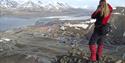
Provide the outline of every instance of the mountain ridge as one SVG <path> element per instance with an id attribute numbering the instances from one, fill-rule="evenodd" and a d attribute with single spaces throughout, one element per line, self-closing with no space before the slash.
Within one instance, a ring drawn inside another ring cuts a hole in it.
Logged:
<path id="1" fill-rule="evenodd" d="M 28 1 L 21 3 L 16 2 L 18 1 L 8 0 L 1 0 L 0 3 L 0 7 L 5 8 L 15 8 L 17 9 L 22 8 L 24 9 L 35 8 L 39 9 L 38 8 L 40 9 L 51 10 L 59 11 L 57 10 L 63 10 L 71 8 L 75 8 L 66 3 L 61 2 L 57 2 L 54 4 L 50 2 L 45 4 L 45 3 L 42 2 L 44 1 L 39 1 L 33 2 L 35 1 L 29 0 Z"/>

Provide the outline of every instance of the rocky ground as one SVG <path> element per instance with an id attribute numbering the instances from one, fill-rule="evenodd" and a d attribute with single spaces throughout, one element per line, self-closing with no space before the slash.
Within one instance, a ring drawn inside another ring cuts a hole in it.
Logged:
<path id="1" fill-rule="evenodd" d="M 11 31 L 1 32 L 0 35 L 0 60 L 1 58 L 0 63 L 63 63 L 64 63 L 63 60 L 61 62 L 58 60 L 60 56 L 61 57 L 67 57 L 67 60 L 69 57 L 72 61 L 74 57 L 75 58 L 81 58 L 79 53 L 82 52 L 83 54 L 81 61 L 85 61 L 84 62 L 88 60 L 89 54 L 89 50 L 87 45 L 88 41 L 86 41 L 81 44 L 77 44 L 77 47 L 75 48 L 74 49 L 79 49 L 78 51 L 76 50 L 75 56 L 68 56 L 74 51 L 72 46 L 73 45 L 66 43 L 61 43 L 57 40 L 56 39 L 52 39 L 45 37 L 42 36 L 42 35 L 27 31 L 28 30 L 20 30 L 16 31 Z M 124 63 L 123 61 L 125 58 L 125 53 L 124 53 L 125 51 L 124 46 L 119 46 L 121 47 L 117 46 L 109 45 L 107 46 L 105 46 L 104 54 L 105 54 L 103 59 L 105 62 L 106 63 Z M 78 53 L 76 56 L 77 51 Z M 73 61 L 76 63 L 78 62 Z"/>
<path id="2" fill-rule="evenodd" d="M 4 60 L 0 60 L 0 63 L 38 63 L 36 62 L 43 63 L 52 63 L 50 62 L 53 57 L 57 55 L 65 53 L 69 47 L 69 46 L 64 45 L 60 45 L 56 40 L 47 38 L 40 37 L 30 36 L 32 35 L 27 35 L 27 33 L 22 32 L 15 34 L 14 32 L 14 34 L 10 32 L 8 33 L 9 32 L 2 34 L 1 32 L 2 37 L 1 35 L 0 46 L 0 58 Z"/>

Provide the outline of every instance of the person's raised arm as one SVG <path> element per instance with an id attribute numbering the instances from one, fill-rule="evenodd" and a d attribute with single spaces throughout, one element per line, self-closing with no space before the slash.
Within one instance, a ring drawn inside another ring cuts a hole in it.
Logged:
<path id="1" fill-rule="evenodd" d="M 95 12 L 90 16 L 92 17 L 90 18 L 95 19 L 97 15 L 101 10 L 100 5 L 99 5 Z"/>

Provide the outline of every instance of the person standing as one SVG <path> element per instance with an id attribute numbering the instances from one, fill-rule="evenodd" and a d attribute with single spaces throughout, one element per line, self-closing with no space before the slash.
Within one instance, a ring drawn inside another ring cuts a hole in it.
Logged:
<path id="1" fill-rule="evenodd" d="M 103 51 L 103 47 L 104 47 L 103 43 L 106 36 L 105 32 L 104 31 L 104 27 L 107 25 L 110 18 L 112 12 L 112 8 L 111 5 L 106 2 L 106 0 L 100 0 L 99 4 L 96 10 L 91 16 L 92 19 L 96 19 L 94 31 L 89 41 L 89 48 L 91 53 L 90 58 L 88 62 L 89 63 L 95 63 L 96 62 L 101 63 L 101 59 Z"/>

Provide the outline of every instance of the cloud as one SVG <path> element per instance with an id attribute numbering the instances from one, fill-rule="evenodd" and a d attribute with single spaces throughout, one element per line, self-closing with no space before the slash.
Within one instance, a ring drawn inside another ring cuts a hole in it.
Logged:
<path id="1" fill-rule="evenodd" d="M 88 5 L 85 5 L 81 8 L 88 9 Z"/>

